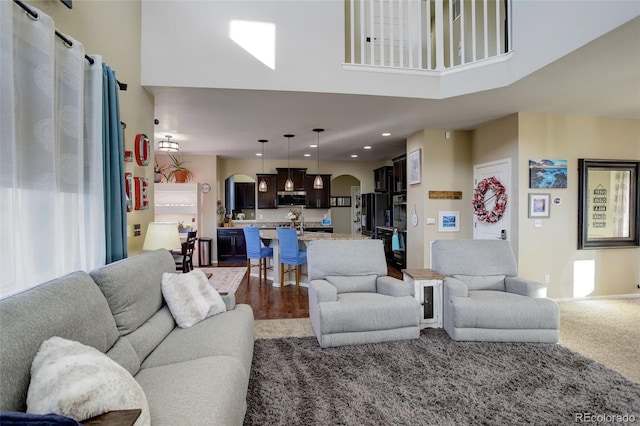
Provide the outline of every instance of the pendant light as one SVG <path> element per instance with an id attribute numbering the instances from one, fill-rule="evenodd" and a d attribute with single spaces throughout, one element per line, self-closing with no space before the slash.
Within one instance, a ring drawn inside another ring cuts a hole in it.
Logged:
<path id="1" fill-rule="evenodd" d="M 324 129 L 318 128 L 312 130 L 317 133 L 317 174 L 313 182 L 313 188 L 316 189 L 323 189 L 323 182 L 322 178 L 319 173 L 319 164 L 320 156 L 319 152 L 320 148 L 320 138 L 319 140 L 320 133 L 324 131 Z"/>
<path id="2" fill-rule="evenodd" d="M 266 181 L 264 179 L 264 144 L 268 142 L 268 140 L 262 139 L 257 142 L 260 142 L 262 146 L 262 172 L 263 176 L 260 178 L 262 179 L 259 184 L 258 188 L 259 192 L 267 192 L 268 189 Z"/>
<path id="3" fill-rule="evenodd" d="M 166 135 L 164 136 L 168 139 L 165 141 L 159 141 L 158 146 L 158 150 L 162 151 L 171 152 L 175 152 L 179 151 L 179 143 L 174 141 L 170 140 L 172 136 L 170 135 Z"/>
<path id="4" fill-rule="evenodd" d="M 290 139 L 296 135 L 290 134 L 285 134 L 284 137 L 288 138 L 288 178 L 285 183 L 285 191 L 292 192 L 294 189 L 294 185 L 293 181 L 291 177 L 290 153 Z"/>

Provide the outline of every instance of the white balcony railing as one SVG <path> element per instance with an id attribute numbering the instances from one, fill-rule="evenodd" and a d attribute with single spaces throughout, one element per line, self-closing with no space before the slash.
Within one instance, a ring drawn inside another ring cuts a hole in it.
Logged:
<path id="1" fill-rule="evenodd" d="M 511 51 L 510 40 L 510 0 L 345 0 L 346 31 L 345 62 L 348 68 L 361 68 L 406 72 L 443 71 L 500 57 Z"/>

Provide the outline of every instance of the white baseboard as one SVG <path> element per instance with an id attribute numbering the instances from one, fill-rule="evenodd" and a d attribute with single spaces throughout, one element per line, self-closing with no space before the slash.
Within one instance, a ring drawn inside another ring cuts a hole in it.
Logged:
<path id="1" fill-rule="evenodd" d="M 623 294 L 619 295 L 597 296 L 584 297 L 566 298 L 554 298 L 555 302 L 560 302 L 581 301 L 587 300 L 610 299 L 621 299 L 636 298 L 640 298 L 640 294 Z"/>

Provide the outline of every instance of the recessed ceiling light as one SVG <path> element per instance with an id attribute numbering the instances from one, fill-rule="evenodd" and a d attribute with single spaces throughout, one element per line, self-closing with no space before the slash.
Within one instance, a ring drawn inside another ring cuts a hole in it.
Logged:
<path id="1" fill-rule="evenodd" d="M 258 156 L 262 156 L 262 153 L 257 153 L 254 155 Z"/>
<path id="2" fill-rule="evenodd" d="M 373 147 L 369 146 L 364 146 L 363 148 L 366 150 L 369 150 Z"/>
<path id="3" fill-rule="evenodd" d="M 317 144 L 311 144 L 310 147 L 313 148 L 317 148 Z"/>
<path id="4" fill-rule="evenodd" d="M 356 158 L 359 156 L 356 154 L 351 154 L 350 158 L 351 157 L 352 158 Z"/>
<path id="5" fill-rule="evenodd" d="M 306 153 L 305 152 L 304 157 L 309 157 L 312 155 L 308 153 Z"/>
<path id="6" fill-rule="evenodd" d="M 385 137 L 387 137 L 391 135 L 391 133 L 387 132 L 380 134 Z"/>

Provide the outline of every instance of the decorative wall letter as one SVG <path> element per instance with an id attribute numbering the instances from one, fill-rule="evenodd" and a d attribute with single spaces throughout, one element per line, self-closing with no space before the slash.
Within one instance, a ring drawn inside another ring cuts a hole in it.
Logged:
<path id="1" fill-rule="evenodd" d="M 133 209 L 132 191 L 133 185 L 133 178 L 131 173 L 125 173 L 125 179 L 126 201 L 126 211 L 130 213 Z"/>
<path id="2" fill-rule="evenodd" d="M 145 210 L 149 208 L 149 205 L 147 196 L 148 182 L 148 178 L 138 177 L 134 177 L 135 187 L 135 210 Z"/>
<path id="3" fill-rule="evenodd" d="M 145 134 L 137 134 L 135 140 L 135 156 L 137 164 L 141 166 L 146 166 L 149 164 L 150 150 L 150 142 L 148 138 Z"/>

